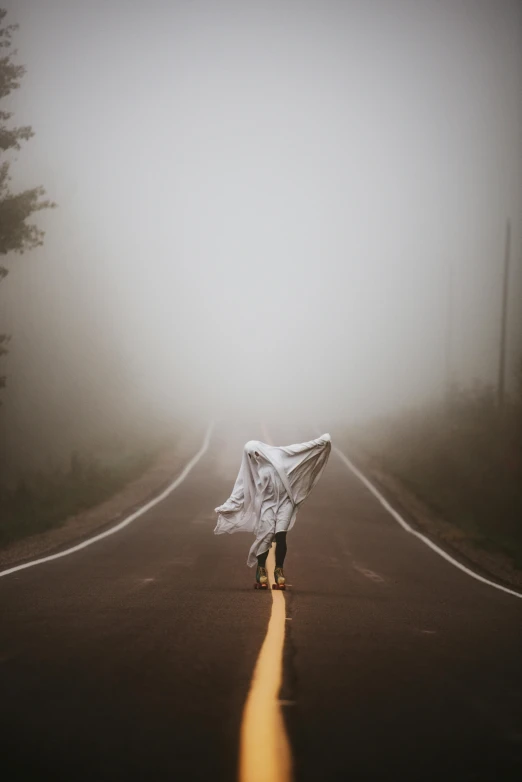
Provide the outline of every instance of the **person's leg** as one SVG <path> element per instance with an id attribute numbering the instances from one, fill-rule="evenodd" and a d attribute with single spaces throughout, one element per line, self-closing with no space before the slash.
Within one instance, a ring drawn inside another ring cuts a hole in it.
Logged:
<path id="1" fill-rule="evenodd" d="M 257 556 L 257 560 L 256 581 L 262 588 L 268 588 L 268 575 L 266 569 L 266 561 L 268 554 L 268 550 Z"/>
<path id="2" fill-rule="evenodd" d="M 286 531 L 280 531 L 275 534 L 276 547 L 275 554 L 275 558 L 276 568 L 282 568 L 284 563 L 285 558 L 287 551 L 286 535 L 287 535 Z"/>

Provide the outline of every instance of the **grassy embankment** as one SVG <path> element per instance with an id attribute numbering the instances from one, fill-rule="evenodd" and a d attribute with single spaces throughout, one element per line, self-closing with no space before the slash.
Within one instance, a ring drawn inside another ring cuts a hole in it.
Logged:
<path id="1" fill-rule="evenodd" d="M 57 468 L 51 471 L 43 471 L 26 474 L 15 489 L 0 488 L 0 548 L 16 540 L 60 526 L 71 516 L 96 505 L 111 497 L 131 481 L 137 478 L 149 468 L 158 456 L 161 446 L 114 449 L 99 456 L 72 454 L 67 468 Z"/>
<path id="2" fill-rule="evenodd" d="M 478 387 L 471 391 L 455 391 L 448 403 L 410 411 L 370 427 L 355 438 L 369 457 L 369 465 L 396 479 L 422 502 L 456 527 L 463 536 L 485 549 L 502 552 L 511 557 L 516 568 L 522 569 L 522 395 L 507 402 L 503 410 L 499 412 L 492 389 Z"/>

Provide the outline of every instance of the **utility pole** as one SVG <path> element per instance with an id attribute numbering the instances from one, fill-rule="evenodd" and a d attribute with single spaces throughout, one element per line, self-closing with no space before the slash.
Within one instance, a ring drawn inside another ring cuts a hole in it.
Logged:
<path id="1" fill-rule="evenodd" d="M 508 294 L 509 288 L 509 268 L 510 262 L 511 228 L 510 221 L 508 218 L 506 229 L 503 286 L 502 299 L 501 329 L 500 340 L 499 368 L 498 379 L 498 391 L 497 400 L 499 409 L 503 407 L 505 394 L 505 375 L 506 353 L 507 323 Z"/>
<path id="2" fill-rule="evenodd" d="M 453 266 L 450 261 L 448 276 L 447 301 L 446 322 L 446 338 L 445 353 L 446 375 L 446 400 L 449 401 L 452 387 L 452 349 L 453 327 Z"/>

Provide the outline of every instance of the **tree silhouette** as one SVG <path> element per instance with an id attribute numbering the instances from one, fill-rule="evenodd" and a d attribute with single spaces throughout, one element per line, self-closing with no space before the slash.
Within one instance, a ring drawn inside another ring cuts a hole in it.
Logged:
<path id="1" fill-rule="evenodd" d="M 45 190 L 40 186 L 17 193 L 12 192 L 10 186 L 10 161 L 4 158 L 10 151 L 20 150 L 22 142 L 29 140 L 34 134 L 31 126 L 13 127 L 7 126 L 13 114 L 0 109 L 0 255 L 6 255 L 11 252 L 20 254 L 43 244 L 44 232 L 37 225 L 27 222 L 31 215 L 41 210 L 55 207 L 54 203 L 44 198 Z M 11 49 L 12 43 L 12 36 L 19 25 L 3 25 L 7 11 L 0 8 L 0 50 L 4 50 L 0 59 L 0 102 L 12 92 L 20 87 L 21 80 L 25 73 L 25 67 L 12 62 L 17 51 Z M 9 335 L 0 334 L 0 357 L 6 353 Z M 8 273 L 8 269 L 0 263 L 0 282 Z M 0 388 L 5 387 L 6 377 L 0 374 Z"/>

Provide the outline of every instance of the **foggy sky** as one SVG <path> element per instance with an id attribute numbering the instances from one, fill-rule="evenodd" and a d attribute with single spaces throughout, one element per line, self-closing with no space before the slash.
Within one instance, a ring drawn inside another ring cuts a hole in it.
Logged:
<path id="1" fill-rule="evenodd" d="M 13 334 L 9 385 L 20 410 L 48 405 L 57 421 L 75 383 L 86 393 L 105 388 L 112 403 L 129 390 L 144 408 L 204 418 L 235 413 L 263 417 L 296 413 L 313 421 L 333 415 L 362 418 L 442 394 L 445 382 L 448 274 L 453 267 L 453 377 L 462 383 L 496 379 L 505 220 L 511 216 L 513 229 L 510 340 L 510 369 L 520 351 L 522 275 L 522 4 L 513 0 L 249 1 L 54 2 L 50 0 L 4 0 L 9 22 L 21 23 L 14 43 L 28 73 L 11 102 L 17 124 L 31 123 L 37 136 L 24 146 L 12 171 L 18 187 L 43 184 L 60 208 L 38 219 L 47 232 L 45 247 L 9 264 L 12 271 L 0 289 L 3 323 Z"/>

